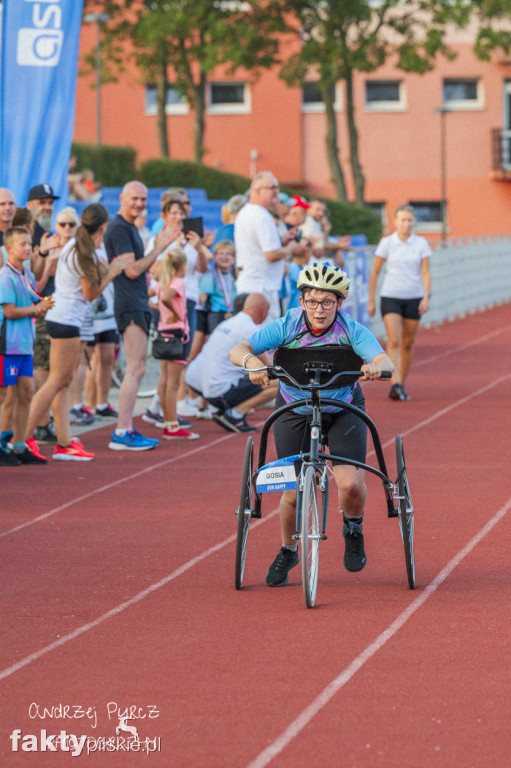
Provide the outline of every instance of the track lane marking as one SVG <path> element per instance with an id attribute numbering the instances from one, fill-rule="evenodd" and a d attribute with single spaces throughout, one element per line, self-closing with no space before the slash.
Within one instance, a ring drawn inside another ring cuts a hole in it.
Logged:
<path id="1" fill-rule="evenodd" d="M 170 458 L 144 469 L 75 498 L 43 514 L 0 533 L 0 539 L 39 522 L 43 521 L 75 504 L 86 500 L 98 494 L 155 470 L 179 460 L 193 455 L 233 437 L 232 433 L 209 443 L 199 446 L 176 457 Z M 425 365 L 447 356 L 464 350 L 478 344 L 483 343 L 496 336 L 506 331 L 509 327 L 504 327 L 485 334 L 464 344 L 455 347 L 416 363 L 414 367 Z M 420 427 L 416 426 L 406 431 L 403 435 L 409 434 Z M 457 407 L 457 403 L 438 413 L 443 414 L 452 408 Z M 438 417 L 436 416 L 421 423 L 421 427 Z M 387 447 L 393 440 L 386 442 L 382 447 Z"/>
<path id="2" fill-rule="evenodd" d="M 246 767 L 249 768 L 264 768 L 276 757 L 281 753 L 284 749 L 329 702 L 338 691 L 347 684 L 356 673 L 382 648 L 386 645 L 419 609 L 438 589 L 446 580 L 457 566 L 466 558 L 485 537 L 505 516 L 511 508 L 511 497 L 469 542 L 451 560 L 424 589 L 422 593 L 369 645 L 334 679 L 323 690 L 281 734 Z"/>
<path id="3" fill-rule="evenodd" d="M 1 671 L 0 672 L 0 681 L 8 677 L 31 663 L 101 624 L 107 620 L 121 613 L 125 610 L 135 605 L 189 570 L 211 555 L 219 551 L 228 545 L 236 541 L 237 534 L 235 533 L 190 560 L 159 581 L 152 584 L 148 587 L 104 614 L 70 632 Z M 255 528 L 278 514 L 278 506 L 262 519 L 255 520 L 251 525 L 251 530 Z"/>
<path id="4" fill-rule="evenodd" d="M 43 521 L 56 514 L 76 504 L 91 498 L 103 492 L 111 489 L 126 482 L 173 463 L 184 458 L 187 458 L 203 451 L 206 449 L 224 442 L 234 436 L 234 432 L 230 434 L 223 436 L 211 442 L 197 447 L 179 455 L 165 460 L 115 481 L 68 501 L 37 517 L 6 530 L 0 533 L 0 539 L 34 524 Z"/>
<path id="5" fill-rule="evenodd" d="M 43 521 L 64 510 L 76 504 L 91 498 L 103 492 L 136 478 L 185 458 L 192 456 L 235 436 L 230 434 L 171 458 L 165 460 L 96 489 L 73 499 L 43 514 L 0 533 L 0 539 Z M 502 376 L 471 394 L 440 410 L 430 417 L 401 433 L 405 436 L 434 421 L 447 413 L 499 384 L 507 379 L 511 378 L 511 373 Z M 385 448 L 394 442 L 391 438 L 381 446 Z M 373 450 L 367 455 L 372 455 Z"/>
<path id="6" fill-rule="evenodd" d="M 158 582 L 151 585 L 146 589 L 97 618 L 38 650 L 0 672 L 0 681 L 39 658 L 101 624 L 106 620 L 122 612 L 164 586 L 196 565 L 203 560 L 236 540 L 235 533 L 181 566 Z M 68 502 L 40 516 L 1 533 L 0 538 L 48 518 L 60 511 L 118 485 L 184 458 L 197 454 L 209 447 L 219 444 L 232 437 L 232 435 L 226 435 L 206 445 L 198 447 L 176 457 L 170 458 L 142 470 L 136 473 L 108 484 Z M 439 411 L 431 417 L 420 422 L 402 433 L 404 436 L 413 432 L 434 421 L 454 409 L 496 386 L 506 380 L 511 378 L 511 374 L 507 374 L 446 407 Z M 277 508 L 264 518 L 255 522 L 252 527 L 259 525 L 272 518 L 279 512 Z M 395 439 L 390 439 L 382 447 L 387 447 L 393 443 Z"/>
<path id="7" fill-rule="evenodd" d="M 504 326 L 504 327 L 497 329 L 475 339 L 471 340 L 471 341 L 448 349 L 441 353 L 436 353 L 428 358 L 413 363 L 413 369 L 423 366 L 435 361 L 449 356 L 458 352 L 461 352 L 471 348 L 477 344 L 481 344 L 509 330 L 509 326 Z"/>
<path id="8" fill-rule="evenodd" d="M 108 619 L 117 615 L 139 602 L 153 592 L 161 588 L 205 559 L 236 540 L 236 533 L 210 548 L 181 566 L 170 574 L 104 614 L 38 650 L 0 672 L 0 681 L 50 652 L 101 624 Z M 405 431 L 403 435 L 409 434 L 419 428 L 433 421 L 453 409 L 497 385 L 503 380 L 511 378 L 511 373 L 496 380 L 490 384 L 463 398 L 440 411 L 432 417 L 421 422 Z M 278 507 L 263 518 L 254 522 L 252 528 L 262 524 L 275 516 L 278 512 Z M 175 457 L 160 463 L 160 467 L 182 457 Z M 141 475 L 153 469 L 154 465 L 136 474 Z M 105 487 L 112 487 L 125 481 L 119 480 Z M 197 448 L 184 455 L 192 455 L 201 449 Z M 227 435 L 215 442 L 222 442 L 231 436 Z M 385 443 L 385 447 L 393 443 L 393 438 Z M 99 490 L 85 496 L 87 498 L 100 491 Z M 415 602 L 421 603 L 422 594 Z M 70 506 L 73 502 L 61 507 Z M 50 513 L 48 513 L 43 517 L 48 517 Z M 426 587 L 425 592 L 431 587 Z"/>

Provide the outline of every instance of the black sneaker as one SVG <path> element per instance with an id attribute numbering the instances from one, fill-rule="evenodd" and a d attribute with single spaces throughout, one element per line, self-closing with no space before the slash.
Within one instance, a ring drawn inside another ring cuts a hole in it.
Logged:
<path id="1" fill-rule="evenodd" d="M 410 396 L 408 395 L 404 389 L 402 384 L 399 385 L 400 391 L 400 399 L 406 401 L 410 400 Z"/>
<path id="2" fill-rule="evenodd" d="M 47 425 L 43 426 L 39 426 L 35 428 L 34 432 L 34 436 L 38 443 L 47 444 L 57 444 L 57 438 L 55 429 L 53 421 L 49 421 Z"/>
<path id="3" fill-rule="evenodd" d="M 248 424 L 245 415 L 243 418 L 239 419 L 233 417 L 224 412 L 221 412 L 213 414 L 213 420 L 227 430 L 237 433 L 246 433 L 257 432 L 257 427 Z"/>
<path id="4" fill-rule="evenodd" d="M 164 426 L 164 420 L 162 415 L 152 412 L 148 408 L 142 416 L 142 420 L 147 423 L 152 424 L 161 428 L 165 427 Z"/>
<path id="5" fill-rule="evenodd" d="M 177 420 L 180 428 L 185 429 L 187 430 L 192 428 L 193 426 L 193 422 L 179 416 L 178 415 Z"/>
<path id="6" fill-rule="evenodd" d="M 6 451 L 0 448 L 0 466 L 20 466 L 22 462 L 18 460 L 12 452 Z"/>
<path id="7" fill-rule="evenodd" d="M 364 537 L 362 532 L 350 533 L 345 525 L 343 528 L 343 536 L 345 540 L 345 551 L 343 560 L 343 564 L 346 569 L 351 572 L 361 571 L 365 567 L 367 560 L 366 554 L 364 548 Z"/>
<path id="8" fill-rule="evenodd" d="M 101 418 L 111 418 L 118 419 L 118 412 L 114 409 L 108 404 L 105 407 L 101 408 L 96 407 L 95 411 L 95 415 Z"/>
<path id="9" fill-rule="evenodd" d="M 25 464 L 47 464 L 48 460 L 31 452 L 28 447 L 21 453 L 14 454 L 16 458 L 20 463 Z"/>
<path id="10" fill-rule="evenodd" d="M 409 395 L 406 393 L 401 384 L 395 383 L 390 389 L 388 395 L 390 399 L 401 401 L 406 401 L 410 399 Z"/>
<path id="11" fill-rule="evenodd" d="M 298 564 L 300 559 L 297 551 L 292 551 L 282 547 L 269 569 L 268 573 L 265 580 L 267 585 L 277 587 L 287 585 L 289 578 L 289 571 Z"/>

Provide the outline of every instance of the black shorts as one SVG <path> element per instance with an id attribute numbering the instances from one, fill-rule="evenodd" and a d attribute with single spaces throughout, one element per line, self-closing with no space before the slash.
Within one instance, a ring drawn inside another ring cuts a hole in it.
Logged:
<path id="1" fill-rule="evenodd" d="M 129 310 L 115 315 L 118 330 L 121 335 L 123 334 L 127 327 L 133 323 L 141 328 L 148 337 L 151 326 L 152 317 L 150 309 L 146 311 L 138 310 Z"/>
<path id="2" fill-rule="evenodd" d="M 422 298 L 406 299 L 402 299 L 385 297 L 381 297 L 381 312 L 382 316 L 390 313 L 394 313 L 399 315 L 406 319 L 420 320 L 419 305 Z"/>
<path id="3" fill-rule="evenodd" d="M 80 327 L 63 324 L 57 322 L 46 320 L 46 325 L 50 338 L 57 339 L 73 338 L 80 337 Z"/>
<path id="4" fill-rule="evenodd" d="M 205 335 L 210 335 L 217 326 L 224 320 L 227 313 L 222 311 L 214 312 L 209 312 L 202 310 L 196 310 L 197 323 L 196 327 L 196 331 L 201 332 Z"/>
<path id="5" fill-rule="evenodd" d="M 366 425 L 359 416 L 348 411 L 342 411 L 338 413 L 322 413 L 322 429 L 326 436 L 330 454 L 341 456 L 357 461 L 365 463 L 367 442 L 367 429 Z M 298 414 L 289 410 L 276 420 L 273 427 L 275 444 L 278 458 L 282 458 L 308 451 L 310 444 L 310 427 L 311 415 Z M 353 404 L 365 412 L 365 398 L 359 385 L 354 390 Z M 284 405 L 284 401 L 279 391 L 276 400 L 276 408 Z M 333 465 L 343 464 L 339 461 L 332 461 Z"/>
<path id="6" fill-rule="evenodd" d="M 119 339 L 118 331 L 114 329 L 101 332 L 95 334 L 94 340 L 87 343 L 87 346 L 93 347 L 97 344 L 117 344 Z"/>
<path id="7" fill-rule="evenodd" d="M 251 382 L 246 382 L 241 378 L 236 385 L 232 385 L 230 389 L 225 394 L 220 397 L 206 398 L 209 403 L 220 410 L 225 411 L 242 403 L 258 394 L 262 391 L 262 387 Z"/>

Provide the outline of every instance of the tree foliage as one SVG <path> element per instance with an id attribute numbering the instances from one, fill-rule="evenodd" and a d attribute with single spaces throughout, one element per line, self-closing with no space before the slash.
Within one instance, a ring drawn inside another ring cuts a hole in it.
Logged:
<path id="1" fill-rule="evenodd" d="M 396 66 L 403 71 L 423 74 L 433 68 L 439 55 L 452 59 L 456 55 L 446 42 L 446 32 L 451 27 L 463 28 L 476 20 L 477 30 L 474 51 L 482 58 L 487 58 L 498 47 L 506 51 L 510 48 L 510 33 L 502 28 L 495 28 L 495 21 L 510 19 L 511 7 L 509 0 L 480 0 L 476 3 L 465 0 L 417 0 L 410 2 L 398 0 L 269 0 L 288 20 L 289 28 L 300 41 L 299 49 L 282 65 L 281 76 L 291 85 L 302 85 L 308 75 L 316 76 L 325 108 L 327 127 L 325 147 L 334 186 L 339 199 L 346 199 L 345 175 L 339 158 L 337 124 L 334 106 L 336 82 L 344 81 L 346 97 L 346 125 L 356 202 L 363 203 L 365 181 L 358 151 L 358 134 L 353 94 L 353 78 L 357 72 L 373 73 L 391 57 Z"/>
<path id="2" fill-rule="evenodd" d="M 156 83 L 161 156 L 169 156 L 165 109 L 168 86 L 168 72 L 172 70 L 172 86 L 186 98 L 195 115 L 195 160 L 200 161 L 204 154 L 206 92 L 209 73 L 222 64 L 230 75 L 239 67 L 254 71 L 261 67 L 269 67 L 275 62 L 279 43 L 271 34 L 283 26 L 279 18 L 262 10 L 257 0 L 238 2 L 226 0 L 105 0 L 101 7 L 110 17 L 105 33 L 105 54 L 112 72 L 125 66 L 126 48 L 123 43 L 129 43 L 128 49 L 145 81 Z M 86 0 L 85 13 L 93 4 L 92 0 Z"/>
<path id="3" fill-rule="evenodd" d="M 373 73 L 390 58 L 400 70 L 422 74 L 433 68 L 439 55 L 453 59 L 455 55 L 446 42 L 447 30 L 475 24 L 474 52 L 482 59 L 489 59 L 494 50 L 511 51 L 511 0 L 297 0 L 117 0 L 104 0 L 100 9 L 111 17 L 105 29 L 104 51 L 111 68 L 106 77 L 124 66 L 128 49 L 145 81 L 156 83 L 159 134 L 162 157 L 169 157 L 165 104 L 170 70 L 173 85 L 187 100 L 195 116 L 195 160 L 201 162 L 205 152 L 205 122 L 207 83 L 211 72 L 221 64 L 231 75 L 240 67 L 252 71 L 255 78 L 260 67 L 270 67 L 279 62 L 279 52 L 285 56 L 280 71 L 281 77 L 291 86 L 300 86 L 311 76 L 317 80 L 324 104 L 327 125 L 325 145 L 332 180 L 339 200 L 347 200 L 345 173 L 339 157 L 338 124 L 335 109 L 336 83 L 345 83 L 346 105 L 346 128 L 356 203 L 363 203 L 365 180 L 359 156 L 359 143 L 353 92 L 356 73 Z M 294 53 L 282 46 L 282 34 L 295 40 Z M 98 9 L 96 0 L 85 0 L 85 12 Z"/>

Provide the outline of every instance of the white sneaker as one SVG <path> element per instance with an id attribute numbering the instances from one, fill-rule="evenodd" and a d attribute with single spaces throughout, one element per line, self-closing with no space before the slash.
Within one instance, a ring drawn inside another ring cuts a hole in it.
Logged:
<path id="1" fill-rule="evenodd" d="M 198 408 L 197 408 L 185 399 L 186 400 L 177 400 L 177 412 L 179 416 L 186 417 L 196 417 L 198 413 Z"/>
<path id="2" fill-rule="evenodd" d="M 197 414 L 196 418 L 204 420 L 213 420 L 213 414 L 217 412 L 217 409 L 212 406 L 208 406 L 203 408 L 199 408 Z"/>

